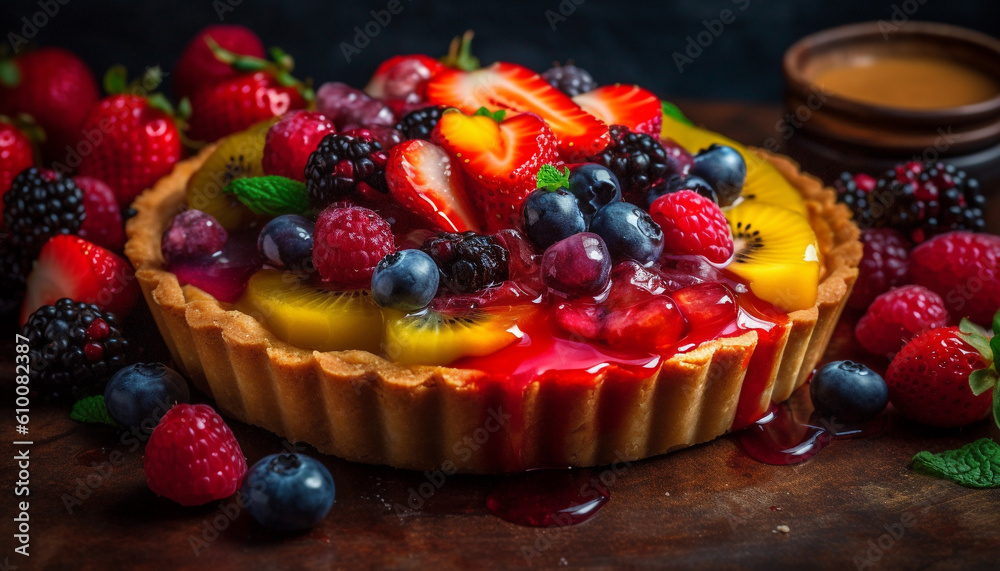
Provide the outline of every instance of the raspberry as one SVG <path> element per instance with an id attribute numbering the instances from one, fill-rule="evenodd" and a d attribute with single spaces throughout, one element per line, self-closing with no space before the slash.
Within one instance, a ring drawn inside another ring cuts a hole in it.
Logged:
<path id="1" fill-rule="evenodd" d="M 295 180 L 305 182 L 305 168 L 309 157 L 326 135 L 336 132 L 333 122 L 320 112 L 298 110 L 288 113 L 268 130 L 262 158 L 263 171 L 267 175 L 283 176 Z"/>
<path id="2" fill-rule="evenodd" d="M 224 246 L 227 239 L 227 232 L 217 220 L 211 215 L 196 209 L 189 209 L 175 216 L 170 225 L 163 235 L 161 241 L 161 249 L 164 259 L 168 264 L 177 261 L 191 260 L 209 256 L 218 251 Z"/>
<path id="3" fill-rule="evenodd" d="M 900 232 L 891 228 L 874 228 L 862 230 L 861 241 L 864 246 L 864 253 L 859 268 L 859 274 L 848 302 L 851 307 L 860 310 L 865 310 L 877 296 L 887 291 L 891 288 L 905 283 L 908 268 L 909 242 Z"/>
<path id="4" fill-rule="evenodd" d="M 865 315 L 858 322 L 855 329 L 855 335 L 864 348 L 873 354 L 888 355 L 895 354 L 912 338 L 923 331 L 947 325 L 948 313 L 943 301 L 939 295 L 919 285 L 905 285 L 880 295 L 873 301 Z"/>
<path id="5" fill-rule="evenodd" d="M 334 202 L 351 196 L 357 192 L 364 195 L 367 186 L 384 194 L 389 193 L 384 172 L 389 157 L 379 143 L 372 137 L 370 132 L 362 130 L 358 136 L 339 134 L 330 134 L 324 137 L 313 153 L 309 156 L 305 170 L 305 179 L 312 207 L 316 209 L 322 209 Z"/>
<path id="6" fill-rule="evenodd" d="M 442 233 L 425 241 L 420 249 L 429 255 L 436 263 L 442 275 L 441 284 L 456 293 L 470 293 L 499 285 L 509 278 L 509 251 L 493 236 L 481 235 L 471 231 L 461 233 Z"/>
<path id="7" fill-rule="evenodd" d="M 964 316 L 983 326 L 989 326 L 994 313 L 1000 306 L 1000 236 L 959 231 L 934 237 L 911 251 L 909 269 L 911 280 L 939 294 L 956 320 Z"/>
<path id="8" fill-rule="evenodd" d="M 102 181 L 94 177 L 78 176 L 73 179 L 82 192 L 86 215 L 78 233 L 80 237 L 107 249 L 120 252 L 125 244 L 125 233 L 121 213 L 114 190 Z"/>
<path id="9" fill-rule="evenodd" d="M 314 231 L 313 261 L 322 279 L 347 288 L 369 288 L 375 267 L 382 258 L 395 250 L 394 240 L 390 225 L 375 212 L 363 207 L 330 207 L 319 214 Z"/>
<path id="10" fill-rule="evenodd" d="M 654 221 L 660 225 L 664 235 L 664 253 L 679 255 L 700 255 L 715 263 L 722 264 L 729 260 L 734 251 L 734 243 L 729 225 L 719 206 L 710 199 L 690 190 L 683 190 L 665 195 L 652 202 L 650 213 Z"/>
<path id="11" fill-rule="evenodd" d="M 22 250 L 27 257 L 35 258 L 48 238 L 58 234 L 75 234 L 79 229 L 86 215 L 83 194 L 72 179 L 63 177 L 58 173 L 32 167 L 23 171 L 14 178 L 8 191 L 3 196 L 4 207 L 3 225 L 9 233 L 10 243 L 14 248 Z"/>
<path id="12" fill-rule="evenodd" d="M 148 486 L 155 493 L 185 506 L 199 505 L 229 497 L 238 489 L 247 470 L 246 461 L 239 445 L 230 429 L 219 415 L 208 405 L 177 404 L 165 413 L 150 437 L 145 450 L 144 469 Z"/>

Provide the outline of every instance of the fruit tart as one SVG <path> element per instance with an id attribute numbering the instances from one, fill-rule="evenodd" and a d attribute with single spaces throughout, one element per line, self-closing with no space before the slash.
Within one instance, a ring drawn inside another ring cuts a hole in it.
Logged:
<path id="1" fill-rule="evenodd" d="M 559 466 L 588 466 L 650 457 L 704 442 L 750 425 L 805 382 L 822 354 L 857 276 L 861 250 L 856 226 L 833 192 L 788 160 L 693 126 L 670 106 L 639 86 L 597 86 L 565 69 L 543 75 L 504 61 L 484 68 L 403 55 L 383 64 L 364 91 L 334 82 L 319 87 L 315 110 L 294 111 L 223 139 L 182 162 L 133 204 L 138 214 L 129 221 L 126 253 L 174 361 L 226 414 L 346 459 L 413 469 L 490 473 Z"/>

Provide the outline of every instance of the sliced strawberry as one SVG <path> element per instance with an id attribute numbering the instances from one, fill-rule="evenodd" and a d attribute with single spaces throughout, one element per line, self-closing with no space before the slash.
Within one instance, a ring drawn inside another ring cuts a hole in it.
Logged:
<path id="1" fill-rule="evenodd" d="M 491 231 L 518 224 L 522 200 L 536 187 L 535 174 L 541 166 L 557 160 L 556 142 L 552 131 L 540 117 L 532 113 L 521 113 L 505 119 L 503 111 L 494 115 L 479 110 L 474 116 L 455 111 L 447 111 L 442 117 L 432 133 L 432 140 L 446 150 L 460 165 L 472 185 L 468 193 L 472 201 L 483 214 L 487 228 Z"/>
<path id="2" fill-rule="evenodd" d="M 126 260 L 111 252 L 77 236 L 63 234 L 53 237 L 43 247 L 36 263 L 27 281 L 27 290 L 20 318 L 22 326 L 33 312 L 44 305 L 52 304 L 59 299 L 66 297 L 82 302 L 95 304 L 103 310 L 109 311 L 123 319 L 138 298 L 139 289 L 132 269 Z"/>
<path id="3" fill-rule="evenodd" d="M 557 139 L 559 151 L 566 160 L 575 160 L 598 153 L 610 143 L 608 127 L 604 122 L 583 110 L 566 95 L 549 84 L 544 78 L 527 68 L 512 63 L 498 62 L 488 67 L 468 72 L 456 69 L 444 69 L 428 82 L 426 96 L 429 102 L 458 108 L 467 113 L 473 113 L 482 106 L 492 110 L 503 109 L 537 114 L 550 126 Z"/>
<path id="4" fill-rule="evenodd" d="M 645 133 L 659 137 L 662 124 L 662 111 L 660 99 L 652 93 L 640 87 L 632 85 L 617 84 L 600 87 L 572 98 L 582 109 L 600 119 L 607 125 L 623 125 L 629 127 L 632 132 Z"/>
<path id="5" fill-rule="evenodd" d="M 412 94 L 423 98 L 427 83 L 430 79 L 445 67 L 441 62 L 434 58 L 421 54 L 393 56 L 379 65 L 364 90 L 370 96 L 383 99 L 405 99 Z"/>
<path id="6" fill-rule="evenodd" d="M 395 146 L 390 152 L 386 169 L 386 178 L 391 195 L 404 207 L 414 212 L 436 227 L 449 232 L 477 231 L 480 225 L 476 220 L 466 192 L 462 174 L 446 151 L 440 147 L 427 141 L 416 139 Z"/>
<path id="7" fill-rule="evenodd" d="M 121 214 L 113 189 L 98 178 L 86 176 L 78 176 L 73 179 L 83 193 L 86 216 L 78 232 L 79 236 L 101 247 L 120 252 L 124 246 L 125 236 Z"/>

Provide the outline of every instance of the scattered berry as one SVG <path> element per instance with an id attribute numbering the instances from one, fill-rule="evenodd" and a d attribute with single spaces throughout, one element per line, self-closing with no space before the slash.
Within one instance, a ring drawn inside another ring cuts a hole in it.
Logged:
<path id="1" fill-rule="evenodd" d="M 335 485 L 332 476 L 326 467 L 315 459 L 301 454 L 287 453 L 266 456 L 252 466 L 247 472 L 241 490 L 247 501 L 247 510 L 258 523 L 267 528 L 290 531 L 309 529 L 322 521 L 330 511 L 335 500 Z"/>
<path id="2" fill-rule="evenodd" d="M 130 346 L 122 333 L 113 314 L 101 310 L 96 306 L 64 298 L 41 307 L 30 316 L 19 333 L 28 339 L 29 360 L 32 365 L 32 386 L 46 396 L 61 400 L 102 393 L 107 378 L 128 363 Z"/>
<path id="3" fill-rule="evenodd" d="M 990 325 L 995 310 L 1000 306 L 1000 237 L 994 235 L 959 231 L 935 237 L 918 246 L 910 254 L 909 274 L 912 282 L 924 286 L 940 295 L 954 318 L 967 317 L 974 322 L 984 326 Z"/>
<path id="4" fill-rule="evenodd" d="M 412 111 L 404 116 L 395 127 L 403 133 L 406 139 L 415 139 L 430 140 L 433 131 L 443 113 L 446 108 L 443 106 L 428 106 Z"/>
<path id="5" fill-rule="evenodd" d="M 166 412 L 176 404 L 190 402 L 190 393 L 186 381 L 179 373 L 161 363 L 137 363 L 118 370 L 107 383 L 104 392 L 104 400 L 108 413 L 116 422 L 124 427 L 140 429 L 150 434 Z"/>
<path id="6" fill-rule="evenodd" d="M 912 339 L 895 357 L 889 366 L 885 379 L 888 386 L 889 400 L 902 415 L 920 423 L 941 427 L 954 427 L 963 426 L 985 418 L 990 412 L 993 392 L 987 391 L 977 396 L 972 393 L 969 382 L 970 373 L 989 365 L 979 352 L 960 337 L 958 327 L 944 327 L 924 332 Z"/>
<path id="7" fill-rule="evenodd" d="M 882 412 L 888 404 L 889 395 L 886 383 L 882 377 L 866 366 L 849 360 L 831 362 L 818 369 L 811 379 L 809 390 L 814 407 L 824 417 L 835 421 L 860 422 L 873 418 Z"/>
<path id="8" fill-rule="evenodd" d="M 382 149 L 381 145 L 370 137 L 330 134 L 323 138 L 318 147 L 309 157 L 305 171 L 305 176 L 311 204 L 315 209 L 322 209 L 335 202 L 351 196 L 362 184 L 383 193 L 389 192 L 385 177 L 385 169 L 388 159 L 387 153 Z"/>
<path id="9" fill-rule="evenodd" d="M 544 72 L 541 75 L 549 84 L 571 97 L 587 92 L 597 88 L 597 84 L 589 72 L 570 63 L 564 65 L 557 64 Z"/>
<path id="10" fill-rule="evenodd" d="M 646 264 L 655 261 L 663 251 L 664 236 L 660 227 L 644 209 L 626 202 L 613 202 L 598 210 L 591 223 L 591 231 L 602 237 L 615 261 L 630 259 Z"/>
<path id="11" fill-rule="evenodd" d="M 896 353 L 911 339 L 917 334 L 927 330 L 947 325 L 949 316 L 943 301 L 939 295 L 928 289 L 918 285 L 904 285 L 880 295 L 874 300 L 863 317 L 858 322 L 855 329 L 855 334 L 858 340 L 865 349 L 874 354 L 890 356 Z"/>
<path id="12" fill-rule="evenodd" d="M 81 237 L 97 245 L 113 251 L 121 252 L 125 243 L 125 232 L 120 210 L 114 192 L 107 184 L 93 177 L 78 176 L 73 179 L 82 192 L 86 216 L 77 234 Z"/>
<path id="13" fill-rule="evenodd" d="M 34 162 L 34 153 L 30 139 L 20 129 L 4 120 L 0 120 L 0 199 L 6 193 L 15 177 L 23 171 L 33 166 Z M 3 205 L 0 201 L 0 219 L 2 219 Z"/>
<path id="14" fill-rule="evenodd" d="M 847 304 L 856 309 L 865 310 L 877 296 L 892 288 L 906 283 L 910 245 L 907 239 L 898 231 L 892 228 L 868 228 L 861 231 L 861 241 L 864 248 L 863 257 L 859 265 L 859 274 Z"/>
<path id="15" fill-rule="evenodd" d="M 366 208 L 350 206 L 342 208 L 332 207 L 321 212 L 317 220 L 314 233 L 313 262 L 323 280 L 348 288 L 368 288 L 376 265 L 387 255 L 395 250 L 394 239 L 390 225 L 373 211 Z"/>
<path id="16" fill-rule="evenodd" d="M 240 25 L 217 24 L 208 26 L 198 32 L 186 46 L 180 56 L 174 69 L 173 80 L 174 92 L 178 100 L 184 97 L 191 99 L 194 94 L 203 88 L 234 77 L 240 73 L 230 65 L 219 60 L 212 51 L 208 42 L 209 38 L 224 49 L 235 54 L 252 56 L 260 58 L 265 57 L 265 49 L 259 37 L 252 30 Z"/>
<path id="17" fill-rule="evenodd" d="M 305 168 L 309 157 L 326 135 L 336 132 L 332 122 L 319 112 L 298 110 L 288 113 L 279 121 L 270 127 L 266 136 L 262 160 L 263 174 L 282 176 L 305 183 Z"/>
<path id="18" fill-rule="evenodd" d="M 238 489 L 247 471 L 245 458 L 232 432 L 215 410 L 204 404 L 178 404 L 166 412 L 152 433 L 145 448 L 144 469 L 148 486 L 155 493 L 185 506 L 199 505 L 229 497 Z"/>
<path id="19" fill-rule="evenodd" d="M 615 125 L 610 127 L 611 143 L 599 154 L 589 157 L 588 161 L 597 163 L 607 167 L 614 173 L 621 184 L 621 189 L 624 199 L 635 204 L 644 204 L 650 187 L 658 180 L 672 174 L 668 165 L 667 152 L 656 137 L 643 133 L 633 133 L 625 126 Z"/>
<path id="20" fill-rule="evenodd" d="M 3 226 L 6 230 L 12 247 L 23 252 L 28 259 L 36 257 L 47 240 L 55 235 L 77 233 L 86 215 L 82 192 L 72 180 L 50 170 L 43 170 L 32 167 L 23 171 L 15 177 L 9 190 L 4 196 Z"/>
<path id="21" fill-rule="evenodd" d="M 161 249 L 164 260 L 167 264 L 180 261 L 192 260 L 209 256 L 222 249 L 226 242 L 228 236 L 226 231 L 213 216 L 197 209 L 188 209 L 176 215 L 168 228 L 164 233 L 161 240 Z"/>
<path id="22" fill-rule="evenodd" d="M 436 295 L 439 285 L 440 273 L 434 260 L 422 250 L 409 249 L 389 254 L 379 262 L 372 276 L 371 289 L 374 301 L 380 306 L 406 312 L 416 312 L 426 307 Z"/>
<path id="23" fill-rule="evenodd" d="M 614 173 L 605 166 L 592 163 L 586 163 L 571 169 L 567 189 L 576 196 L 585 220 L 588 225 L 597 211 L 604 206 L 622 199 L 620 183 Z"/>
<path id="24" fill-rule="evenodd" d="M 315 224 L 305 217 L 294 214 L 278 216 L 272 219 L 261 229 L 257 242 L 257 247 L 263 262 L 279 269 L 300 270 L 307 270 L 312 268 L 313 237 L 315 229 Z"/>
<path id="25" fill-rule="evenodd" d="M 523 202 L 523 217 L 525 230 L 530 239 L 541 249 L 545 249 L 559 241 L 586 230 L 586 222 L 577 197 L 565 188 L 550 190 L 540 187 L 528 195 Z"/>
<path id="26" fill-rule="evenodd" d="M 541 269 L 543 280 L 548 286 L 557 291 L 571 296 L 582 295 L 593 295 L 599 293 L 608 286 L 612 265 L 611 256 L 603 240 L 599 235 L 588 232 L 580 232 L 556 242 L 547 248 L 542 258 Z"/>
<path id="27" fill-rule="evenodd" d="M 441 284 L 455 293 L 469 293 L 496 286 L 508 279 L 509 273 L 509 253 L 494 236 L 477 234 L 471 231 L 460 233 L 442 233 L 426 241 L 420 248 L 434 260 L 441 273 Z"/>
<path id="28" fill-rule="evenodd" d="M 716 192 L 720 206 L 728 206 L 734 203 L 741 193 L 746 179 L 747 168 L 745 161 L 739 151 L 729 146 L 724 145 L 712 144 L 709 148 L 700 152 L 694 156 L 694 162 L 690 173 L 707 181 Z"/>
<path id="29" fill-rule="evenodd" d="M 734 254 L 734 242 L 728 221 L 716 203 L 691 190 L 681 190 L 661 197 L 654 202 L 650 208 L 650 215 L 663 231 L 663 249 L 666 253 L 674 255 L 700 255 L 717 264 L 725 264 Z"/>

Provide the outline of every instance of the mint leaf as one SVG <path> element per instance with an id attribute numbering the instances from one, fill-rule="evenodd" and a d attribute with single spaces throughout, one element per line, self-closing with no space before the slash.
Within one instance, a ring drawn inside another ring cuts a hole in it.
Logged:
<path id="1" fill-rule="evenodd" d="M 234 179 L 223 191 L 235 195 L 237 199 L 255 213 L 274 216 L 286 214 L 306 214 L 309 209 L 308 193 L 305 185 L 301 182 L 279 176 L 263 176 L 257 177 Z"/>
<path id="2" fill-rule="evenodd" d="M 1000 445 L 987 438 L 982 438 L 959 449 L 935 454 L 925 451 L 920 452 L 913 457 L 912 464 L 913 469 L 920 473 L 952 481 L 963 486 L 975 488 L 985 488 L 1000 487 Z"/>
<path id="3" fill-rule="evenodd" d="M 108 414 L 103 395 L 86 397 L 76 402 L 73 406 L 70 415 L 71 419 L 81 422 L 104 424 L 114 427 L 119 426 Z"/>
<path id="4" fill-rule="evenodd" d="M 663 114 L 685 124 L 694 126 L 693 124 L 680 110 L 676 105 L 667 101 L 661 100 L 661 106 Z"/>
<path id="5" fill-rule="evenodd" d="M 481 106 L 472 116 L 484 116 L 489 117 L 493 119 L 499 123 L 503 121 L 506 114 L 506 110 L 501 109 L 494 112 L 489 110 L 486 106 Z"/>
<path id="6" fill-rule="evenodd" d="M 564 171 L 560 172 L 557 167 L 550 164 L 546 164 L 541 167 L 536 176 L 536 188 L 545 189 L 551 191 L 555 191 L 561 188 L 568 188 L 570 171 L 568 167 L 564 167 Z"/>

